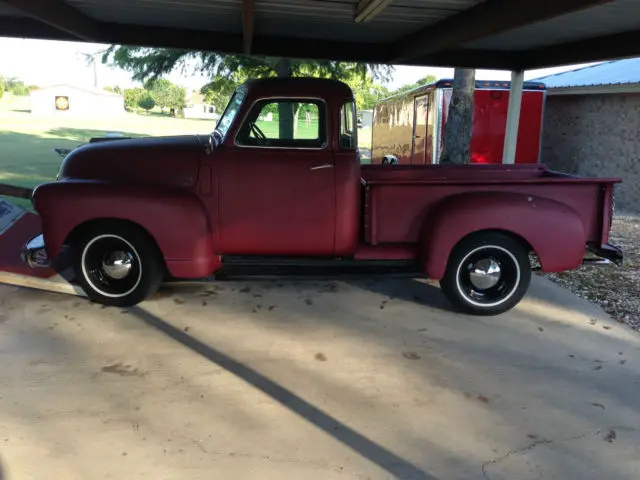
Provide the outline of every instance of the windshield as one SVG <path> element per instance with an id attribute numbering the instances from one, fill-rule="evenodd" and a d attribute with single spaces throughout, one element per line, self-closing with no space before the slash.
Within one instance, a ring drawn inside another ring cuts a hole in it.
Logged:
<path id="1" fill-rule="evenodd" d="M 238 113 L 246 95 L 245 89 L 241 90 L 237 90 L 231 98 L 223 114 L 220 118 L 216 126 L 216 130 L 222 138 L 224 138 Z"/>

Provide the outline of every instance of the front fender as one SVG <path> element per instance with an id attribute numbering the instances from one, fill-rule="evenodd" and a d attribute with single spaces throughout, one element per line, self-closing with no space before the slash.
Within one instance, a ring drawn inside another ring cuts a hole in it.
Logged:
<path id="1" fill-rule="evenodd" d="M 102 219 L 117 219 L 132 222 L 144 228 L 155 240 L 161 251 L 168 269 L 173 276 L 184 278 L 196 278 L 210 275 L 219 265 L 219 257 L 214 254 L 213 238 L 204 207 L 198 198 L 188 190 L 142 185 L 115 184 L 106 182 L 69 180 L 40 185 L 33 193 L 34 207 L 41 217 L 44 238 L 48 256 L 53 259 L 57 256 L 69 235 L 76 227 L 90 221 Z"/>
<path id="2" fill-rule="evenodd" d="M 546 198 L 507 192 L 475 192 L 461 194 L 448 197 L 434 207 L 431 215 L 427 215 L 423 231 L 421 258 L 426 272 L 430 278 L 439 279 L 443 277 L 451 251 L 460 240 L 474 232 L 492 230 L 507 232 L 522 238 L 529 244 L 539 257 L 543 271 L 555 272 L 573 269 L 579 266 L 584 256 L 587 241 L 585 228 L 578 214 L 571 208 L 564 204 Z"/>

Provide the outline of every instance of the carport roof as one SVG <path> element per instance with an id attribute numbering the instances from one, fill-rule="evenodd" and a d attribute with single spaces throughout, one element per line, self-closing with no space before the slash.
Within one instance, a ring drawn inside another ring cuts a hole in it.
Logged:
<path id="1" fill-rule="evenodd" d="M 640 58 L 632 58 L 621 60 L 611 61 L 585 67 L 536 79 L 536 81 L 543 82 L 549 88 L 584 87 L 630 84 L 640 84 Z"/>
<path id="2" fill-rule="evenodd" d="M 310 58 L 381 63 L 509 69 L 542 67 L 640 55 L 640 0 L 549 0 L 527 1 L 505 0 L 120 0 L 0 0 L 0 36 L 83 41 L 178 48 L 299 58 Z"/>

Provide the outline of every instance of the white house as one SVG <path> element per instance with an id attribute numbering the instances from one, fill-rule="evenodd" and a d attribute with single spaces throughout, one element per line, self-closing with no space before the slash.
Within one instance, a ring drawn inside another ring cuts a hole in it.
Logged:
<path id="1" fill-rule="evenodd" d="M 194 91 L 187 99 L 187 104 L 183 111 L 184 118 L 195 119 L 212 119 L 214 120 L 218 118 L 215 107 L 212 105 L 206 103 L 203 95 Z"/>
<path id="2" fill-rule="evenodd" d="M 35 115 L 63 115 L 108 117 L 121 115 L 125 113 L 123 96 L 118 94 L 97 88 L 89 87 L 80 87 L 68 85 L 56 85 L 35 90 L 30 94 L 31 104 L 31 113 Z"/>
<path id="3" fill-rule="evenodd" d="M 358 128 L 371 128 L 373 120 L 373 110 L 360 110 L 357 112 L 358 120 Z"/>

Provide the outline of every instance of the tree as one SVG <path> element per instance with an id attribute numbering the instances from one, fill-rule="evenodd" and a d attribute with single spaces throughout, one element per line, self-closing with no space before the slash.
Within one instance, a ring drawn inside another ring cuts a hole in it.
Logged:
<path id="1" fill-rule="evenodd" d="M 0 99 L 3 97 L 5 89 L 5 85 L 4 78 L 2 77 L 0 77 Z"/>
<path id="2" fill-rule="evenodd" d="M 150 92 L 154 99 L 157 106 L 159 106 L 162 113 L 164 109 L 169 107 L 171 93 L 171 89 L 173 85 L 169 80 L 162 78 L 153 78 L 145 83 L 145 88 Z"/>
<path id="3" fill-rule="evenodd" d="M 358 75 L 344 81 L 352 88 L 356 101 L 357 110 L 368 110 L 373 108 L 378 101 L 391 95 L 388 89 L 382 85 L 376 84 L 371 76 L 367 74 L 365 77 Z"/>
<path id="4" fill-rule="evenodd" d="M 16 96 L 25 96 L 29 95 L 29 89 L 24 82 L 14 77 L 4 79 L 5 89 L 10 93 Z"/>
<path id="5" fill-rule="evenodd" d="M 208 74 L 213 81 L 226 78 L 235 83 L 241 78 L 249 78 L 307 76 L 338 79 L 347 79 L 354 75 L 365 76 L 368 72 L 375 78 L 386 78 L 393 70 L 392 66 L 370 64 L 328 61 L 318 61 L 264 57 L 253 57 L 229 55 L 223 55 L 213 52 L 200 52 L 161 48 L 133 47 L 112 45 L 103 55 L 103 62 L 111 64 L 131 72 L 134 80 L 145 81 L 159 78 L 177 68 L 194 68 Z M 280 112 L 280 138 L 289 138 L 293 135 L 294 113 L 291 103 L 282 102 Z"/>
<path id="6" fill-rule="evenodd" d="M 395 90 L 390 93 L 390 95 L 395 95 L 410 91 L 421 86 L 428 84 L 433 83 L 438 79 L 433 75 L 428 75 L 424 77 L 413 83 L 404 85 Z"/>
<path id="7" fill-rule="evenodd" d="M 238 84 L 242 83 L 238 78 L 238 80 L 225 77 L 216 77 L 209 83 L 203 86 L 200 90 L 200 92 L 204 97 L 206 103 L 215 106 L 217 112 L 222 112 L 226 106 L 231 96 L 238 85 Z"/>
<path id="8" fill-rule="evenodd" d="M 117 86 L 108 86 L 104 87 L 104 90 L 114 93 L 119 94 L 123 94 L 123 92 L 121 88 L 120 87 L 116 85 Z"/>
<path id="9" fill-rule="evenodd" d="M 177 111 L 183 109 L 186 105 L 186 89 L 177 85 L 173 85 L 170 91 L 169 102 L 169 106 L 172 116 L 175 116 Z"/>
<path id="10" fill-rule="evenodd" d="M 184 108 L 186 101 L 186 91 L 185 89 L 174 84 L 167 79 L 161 78 L 155 78 L 147 81 L 145 86 L 152 95 L 156 103 L 156 105 L 160 107 L 162 112 L 166 108 L 170 109 L 174 116 L 177 110 Z"/>
<path id="11" fill-rule="evenodd" d="M 155 99 L 153 97 L 150 92 L 145 92 L 140 99 L 138 103 L 138 106 L 146 111 L 148 115 L 149 111 L 153 109 L 156 105 Z"/>
<path id="12" fill-rule="evenodd" d="M 140 99 L 138 102 L 138 106 L 148 112 L 155 107 L 156 103 L 152 95 L 148 92 L 146 92 Z"/>
<path id="13" fill-rule="evenodd" d="M 91 53 L 79 52 L 78 55 L 85 60 L 87 66 L 92 67 L 93 73 L 93 84 L 94 88 L 98 88 L 98 75 L 96 57 L 102 52 Z"/>
<path id="14" fill-rule="evenodd" d="M 470 159 L 470 144 L 473 122 L 474 95 L 475 87 L 475 70 L 458 68 L 455 70 L 452 95 L 449 107 L 447 121 L 444 128 L 443 150 L 440 159 L 440 164 L 468 164 Z"/>
<path id="15" fill-rule="evenodd" d="M 124 89 L 124 101 L 126 110 L 132 112 L 136 111 L 139 105 L 140 100 L 145 96 L 146 92 L 143 88 L 132 88 L 130 89 Z"/>

